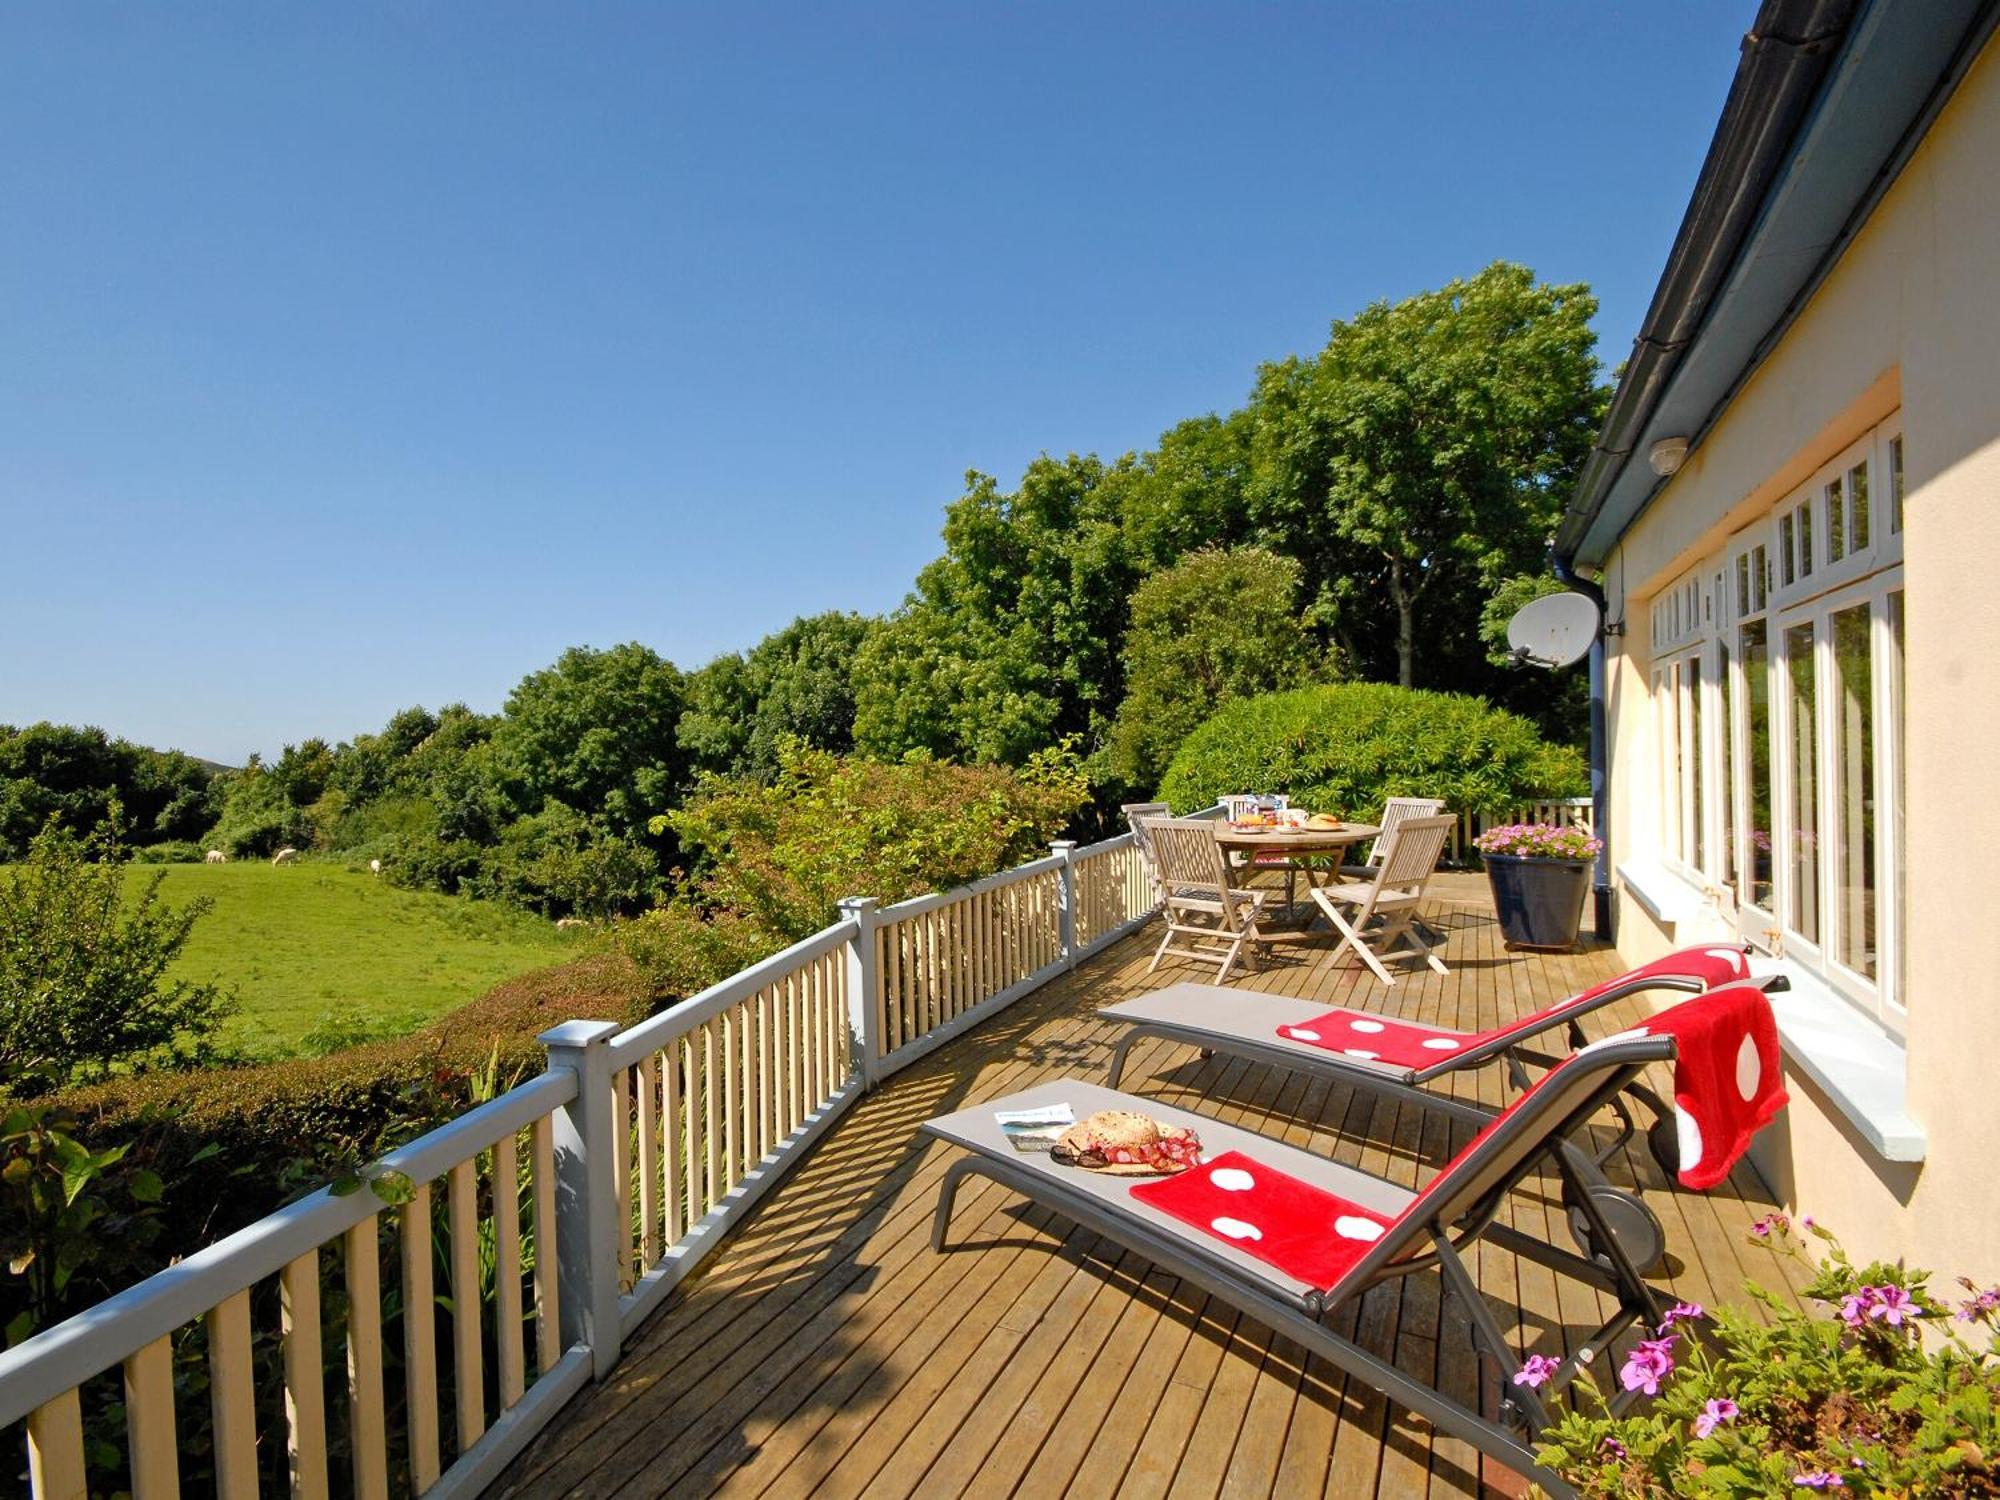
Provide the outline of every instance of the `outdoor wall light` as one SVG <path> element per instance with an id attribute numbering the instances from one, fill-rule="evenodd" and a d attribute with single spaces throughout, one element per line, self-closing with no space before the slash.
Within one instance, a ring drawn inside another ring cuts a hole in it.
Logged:
<path id="1" fill-rule="evenodd" d="M 1669 437 L 1656 442 L 1649 451 L 1648 458 L 1649 467 L 1657 476 L 1668 477 L 1676 473 L 1683 464 L 1689 448 L 1688 440 L 1683 437 Z"/>

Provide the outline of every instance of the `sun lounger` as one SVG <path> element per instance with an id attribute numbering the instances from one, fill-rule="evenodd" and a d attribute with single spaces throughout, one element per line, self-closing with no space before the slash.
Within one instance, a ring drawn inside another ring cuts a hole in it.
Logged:
<path id="1" fill-rule="evenodd" d="M 1580 1020 L 1613 1002 L 1653 989 L 1697 994 L 1719 985 L 1751 978 L 1747 950 L 1738 945 L 1716 944 L 1681 949 L 1500 1027 L 1476 1033 L 1403 1021 L 1390 1016 L 1253 991 L 1186 982 L 1098 1010 L 1100 1015 L 1127 1028 L 1114 1048 L 1107 1081 L 1120 1085 L 1127 1056 L 1134 1043 L 1151 1036 L 1268 1064 L 1337 1076 L 1349 1082 L 1398 1094 L 1459 1071 L 1503 1060 L 1517 1088 L 1529 1083 L 1525 1064 L 1550 1066 L 1558 1059 L 1529 1045 L 1556 1032 L 1565 1033 L 1570 1050 L 1585 1045 Z M 1647 1138 L 1655 1156 L 1670 1176 L 1677 1171 L 1673 1126 L 1661 1101 L 1640 1083 L 1630 1091 L 1655 1117 Z M 1600 1163 L 1625 1146 L 1636 1127 L 1622 1098 L 1611 1101 L 1621 1126 L 1619 1135 L 1596 1154 Z M 1769 990 L 1785 987 L 1781 975 L 1759 981 Z"/>
<path id="2" fill-rule="evenodd" d="M 1416 1191 L 1239 1128 L 1078 1080 L 1060 1080 L 928 1122 L 925 1131 L 970 1152 L 945 1172 L 933 1228 L 933 1246 L 942 1252 L 960 1182 L 976 1173 L 1025 1194 L 1203 1289 L 1562 1497 L 1575 1492 L 1535 1464 L 1533 1441 L 1550 1419 L 1547 1399 L 1613 1361 L 1604 1357 L 1629 1329 L 1651 1334 L 1665 1310 L 1597 1213 L 1570 1137 L 1652 1063 L 1677 1058 L 1676 1096 L 1727 1113 L 1703 1128 L 1711 1143 L 1706 1168 L 1725 1172 L 1752 1135 L 1784 1102 L 1774 1021 L 1760 988 L 1736 984 L 1684 1004 L 1647 1024 L 1661 1028 L 1594 1044 L 1557 1064 L 1496 1117 L 1471 1112 L 1483 1125 L 1471 1142 Z M 1373 1286 L 1434 1271 L 1473 1331 L 1483 1389 L 1469 1405 L 1453 1399 L 1325 1323 Z M 1616 1304 L 1606 1322 L 1577 1342 L 1542 1391 L 1513 1382 L 1522 1365 L 1473 1277 L 1480 1240 L 1594 1288 Z M 1102 1175 L 1014 1149 L 994 1113 L 1067 1104 L 1078 1119 L 1100 1109 L 1129 1109 L 1200 1135 L 1202 1163 L 1177 1176 L 1145 1179 Z M 1517 1181 L 1551 1166 L 1592 1225 L 1600 1252 L 1589 1258 L 1568 1253 L 1499 1221 L 1503 1200 Z M 1617 1393 L 1610 1405 L 1621 1410 L 1631 1393 Z M 1735 1103 L 1746 1078 L 1756 1090 Z"/>

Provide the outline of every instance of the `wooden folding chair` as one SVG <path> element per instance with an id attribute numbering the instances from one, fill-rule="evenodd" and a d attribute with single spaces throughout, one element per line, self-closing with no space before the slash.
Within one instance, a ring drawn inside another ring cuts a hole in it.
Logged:
<path id="1" fill-rule="evenodd" d="M 1203 819 L 1143 818 L 1137 820 L 1153 850 L 1167 928 L 1147 972 L 1152 973 L 1169 953 L 1221 963 L 1216 982 L 1224 982 L 1247 947 L 1254 953 L 1266 943 L 1257 921 L 1269 892 L 1244 890 L 1231 885 L 1227 864 L 1211 823 Z"/>
<path id="2" fill-rule="evenodd" d="M 1343 938 L 1333 957 L 1351 947 L 1386 985 L 1395 981 L 1384 960 L 1402 951 L 1420 958 L 1441 975 L 1450 972 L 1416 924 L 1427 885 L 1436 869 L 1456 820 L 1448 815 L 1406 818 L 1380 840 L 1381 857 L 1371 880 L 1342 882 L 1316 888 L 1310 893 Z"/>
<path id="3" fill-rule="evenodd" d="M 1343 876 L 1371 880 L 1378 868 L 1388 835 L 1402 823 L 1410 818 L 1435 816 L 1443 813 L 1445 805 L 1442 799 L 1407 797 L 1389 797 L 1385 801 L 1379 822 L 1380 832 L 1372 843 L 1365 858 L 1358 862 L 1341 864 L 1338 873 Z"/>
<path id="4" fill-rule="evenodd" d="M 1122 804 L 1121 810 L 1125 816 L 1157 903 L 1161 898 L 1162 889 L 1155 857 L 1146 829 L 1142 826 L 1143 820 L 1171 817 L 1171 807 L 1163 802 Z"/>

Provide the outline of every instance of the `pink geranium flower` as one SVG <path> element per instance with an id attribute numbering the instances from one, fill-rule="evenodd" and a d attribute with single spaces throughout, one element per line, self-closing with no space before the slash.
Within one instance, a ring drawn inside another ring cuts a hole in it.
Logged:
<path id="1" fill-rule="evenodd" d="M 1511 1378 L 1514 1384 L 1531 1388 L 1541 1387 L 1560 1369 L 1560 1360 L 1542 1355 L 1529 1355 L 1523 1360 L 1521 1370 Z"/>
<path id="2" fill-rule="evenodd" d="M 1961 1284 L 1975 1293 L 1974 1297 L 1962 1303 L 1956 1315 L 1958 1322 L 1986 1321 L 1996 1310 L 2000 1310 L 2000 1288 L 1980 1289 L 1968 1278 L 1961 1278 Z"/>
<path id="3" fill-rule="evenodd" d="M 1842 1298 L 1840 1317 L 1850 1328 L 1859 1329 L 1872 1320 L 1898 1329 L 1923 1314 L 1922 1310 L 1904 1288 L 1890 1284 L 1881 1286 L 1865 1285 Z"/>
<path id="4" fill-rule="evenodd" d="M 1697 1437 L 1708 1438 L 1717 1426 L 1734 1419 L 1740 1414 L 1737 1404 L 1725 1398 L 1709 1399 L 1705 1404 L 1702 1413 L 1695 1419 L 1694 1428 Z"/>
<path id="5" fill-rule="evenodd" d="M 1652 1340 L 1641 1341 L 1628 1356 L 1620 1372 L 1621 1383 L 1626 1391 L 1641 1390 L 1648 1395 L 1656 1395 L 1661 1382 L 1675 1367 L 1671 1351 L 1676 1338 L 1668 1336 Z"/>
<path id="6" fill-rule="evenodd" d="M 1656 1332 L 1664 1334 L 1678 1321 L 1703 1319 L 1707 1316 L 1704 1308 L 1699 1303 L 1679 1302 L 1667 1310 Z"/>

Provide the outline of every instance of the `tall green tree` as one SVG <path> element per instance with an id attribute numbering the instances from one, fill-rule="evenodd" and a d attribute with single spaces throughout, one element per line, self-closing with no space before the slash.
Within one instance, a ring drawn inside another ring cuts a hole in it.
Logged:
<path id="1" fill-rule="evenodd" d="M 1113 781 L 1125 790 L 1151 795 L 1179 744 L 1223 704 L 1236 698 L 1305 684 L 1327 675 L 1323 657 L 1297 607 L 1303 572 L 1297 562 L 1257 547 L 1230 550 L 1202 549 L 1150 577 L 1131 595 L 1131 622 L 1124 646 L 1126 692 L 1110 735 L 1105 758 Z"/>
<path id="2" fill-rule="evenodd" d="M 1601 421 L 1606 392 L 1598 383 L 1592 330 L 1596 301 L 1585 286 L 1540 284 L 1526 267 L 1498 262 L 1475 276 L 1394 304 L 1376 303 L 1350 321 L 1337 321 L 1321 354 L 1265 366 L 1251 404 L 1256 439 L 1250 500 L 1260 540 L 1300 561 L 1361 671 L 1406 685 L 1476 685 L 1487 673 L 1474 627 L 1482 601 L 1503 577 L 1533 568 Z"/>
<path id="3" fill-rule="evenodd" d="M 655 809 L 676 803 L 688 780 L 688 761 L 675 732 L 685 705 L 683 674 L 668 661 L 638 642 L 605 649 L 571 648 L 550 667 L 527 676 L 511 693 L 493 740 L 496 772 L 519 813 L 535 814 L 550 797 L 588 817 L 601 817 L 614 833 L 640 833 Z"/>
<path id="4" fill-rule="evenodd" d="M 915 749 L 977 762 L 1023 763 L 1034 752 L 1073 734 L 1096 743 L 1115 712 L 1122 678 L 1117 649 L 1124 627 L 1127 595 L 1136 577 L 1121 523 L 1121 503 L 1134 463 L 1129 458 L 1109 468 L 1095 457 L 1032 461 L 1015 491 L 1005 493 L 991 476 L 968 473 L 966 493 L 948 508 L 944 530 L 945 554 L 922 571 L 911 599 L 867 643 L 857 658 L 856 747 L 892 759 Z"/>
<path id="5" fill-rule="evenodd" d="M 779 745 L 788 739 L 838 754 L 850 750 L 854 737 L 856 660 L 877 622 L 854 613 L 830 612 L 800 619 L 764 638 L 746 654 L 730 652 L 687 676 L 685 710 L 676 735 L 699 771 L 769 776 L 779 768 Z"/>
<path id="6" fill-rule="evenodd" d="M 0 859 L 19 859 L 50 818 L 76 833 L 90 834 L 105 826 L 115 805 L 139 843 L 195 838 L 214 818 L 213 768 L 180 752 L 156 750 L 110 736 L 101 728 L 43 723 L 22 728 L 0 725 Z"/>

